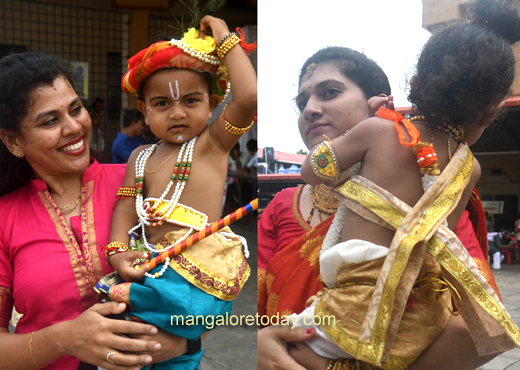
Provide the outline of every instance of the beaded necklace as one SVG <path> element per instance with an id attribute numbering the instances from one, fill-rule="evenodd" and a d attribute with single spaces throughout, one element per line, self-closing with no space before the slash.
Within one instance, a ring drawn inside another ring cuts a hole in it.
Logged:
<path id="1" fill-rule="evenodd" d="M 458 126 L 452 125 L 449 120 L 443 119 L 437 127 L 438 130 L 448 133 L 448 139 L 447 143 L 448 149 L 448 156 L 450 160 L 452 159 L 451 148 L 451 138 L 453 137 L 455 141 L 459 144 L 464 141 L 464 129 L 460 125 Z M 426 123 L 425 117 L 420 115 L 416 116 L 410 118 L 409 120 L 413 122 L 414 121 L 420 121 L 425 122 L 427 126 L 430 140 L 430 141 L 433 146 L 433 135 L 432 131 L 431 126 L 427 121 Z"/>
<path id="2" fill-rule="evenodd" d="M 148 244 L 145 231 L 145 226 L 157 227 L 161 225 L 165 222 L 169 222 L 168 218 L 178 204 L 178 202 L 186 184 L 190 171 L 194 148 L 197 137 L 193 137 L 190 141 L 183 143 L 180 149 L 172 176 L 160 198 L 149 198 L 143 199 L 144 171 L 149 158 L 160 144 L 160 142 L 140 152 L 137 157 L 135 166 L 136 176 L 136 212 L 140 222 L 128 232 L 130 234 L 140 227 L 141 227 L 144 242 L 144 246 L 151 252 L 160 253 L 170 249 L 184 240 L 187 239 L 193 230 L 191 225 L 190 230 L 181 238 L 170 245 L 158 250 Z M 159 205 L 164 202 L 166 197 L 174 183 L 177 180 L 175 188 L 171 197 L 167 202 L 167 207 L 159 213 L 158 211 Z M 154 274 L 144 273 L 148 277 L 154 278 L 162 276 L 169 264 L 169 258 L 167 258 L 161 271 Z M 189 209 L 192 208 L 184 206 Z"/>

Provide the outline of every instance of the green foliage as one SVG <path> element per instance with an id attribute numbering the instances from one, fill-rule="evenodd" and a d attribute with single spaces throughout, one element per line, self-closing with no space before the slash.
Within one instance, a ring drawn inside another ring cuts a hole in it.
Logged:
<path id="1" fill-rule="evenodd" d="M 180 38 L 188 29 L 194 27 L 198 29 L 200 24 L 201 19 L 206 15 L 210 15 L 215 16 L 216 12 L 226 3 L 226 0 L 209 0 L 205 1 L 201 9 L 201 5 L 199 0 L 178 0 L 178 4 L 187 12 L 190 22 L 188 26 L 185 26 L 184 21 L 184 17 L 181 17 L 180 21 L 173 13 L 171 13 L 174 18 L 176 22 L 176 26 L 170 26 Z"/>

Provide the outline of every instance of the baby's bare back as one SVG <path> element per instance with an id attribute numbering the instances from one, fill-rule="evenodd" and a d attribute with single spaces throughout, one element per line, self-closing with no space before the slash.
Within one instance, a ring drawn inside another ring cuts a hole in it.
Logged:
<path id="1" fill-rule="evenodd" d="M 396 129 L 393 122 L 376 118 L 372 120 L 369 124 L 359 128 L 366 130 L 362 137 L 369 138 L 365 143 L 366 148 L 361 164 L 360 175 L 366 178 L 387 191 L 410 206 L 414 206 L 424 193 L 419 170 L 416 158 L 411 147 L 400 144 Z M 348 209 L 342 236 L 342 241 L 354 239 L 366 240 L 376 244 L 389 247 L 395 232 L 366 220 Z M 478 179 L 479 169 L 472 177 L 457 207 L 448 218 L 449 227 L 453 229 L 465 208 L 473 187 Z M 447 137 L 442 133 L 436 132 L 434 137 L 438 137 L 434 144 L 439 160 L 439 170 L 443 170 L 449 162 L 447 143 Z M 428 141 L 429 135 L 426 127 L 422 125 L 416 125 L 424 141 Z M 456 147 L 455 143 L 452 152 Z"/>

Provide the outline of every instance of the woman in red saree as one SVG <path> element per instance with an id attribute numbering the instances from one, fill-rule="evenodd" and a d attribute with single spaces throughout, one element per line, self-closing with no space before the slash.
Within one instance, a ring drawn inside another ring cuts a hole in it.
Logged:
<path id="1" fill-rule="evenodd" d="M 258 231 L 258 315 L 268 317 L 288 315 L 301 312 L 306 306 L 307 300 L 323 288 L 319 271 L 319 252 L 324 238 L 331 224 L 336 205 L 327 188 L 312 188 L 308 185 L 286 189 L 277 194 L 260 217 Z M 323 134 L 332 139 L 343 134 L 363 119 L 373 114 L 382 105 L 392 105 L 392 99 L 385 96 L 391 93 L 386 76 L 379 66 L 362 54 L 347 48 L 331 47 L 319 51 L 307 60 L 300 73 L 300 87 L 296 102 L 300 112 L 298 123 L 302 138 L 309 149 L 323 140 Z M 446 363 L 457 369 L 467 368 L 471 369 L 490 360 L 478 356 L 465 326 L 458 318 L 452 317 L 445 331 L 408 369 L 424 369 L 425 363 L 432 369 L 447 368 L 439 361 L 436 367 L 431 367 L 431 360 L 443 353 Z M 259 369 L 269 369 L 274 368 L 303 369 L 287 355 L 290 343 L 309 339 L 315 333 L 284 327 L 273 327 L 259 331 L 258 349 Z M 467 210 L 461 218 L 455 232 L 490 283 L 496 287 L 487 260 L 487 243 L 484 214 L 480 200 L 474 191 Z M 310 361 L 319 369 L 325 369 L 328 360 L 317 357 Z M 461 353 L 463 358 L 461 364 L 455 364 Z"/>

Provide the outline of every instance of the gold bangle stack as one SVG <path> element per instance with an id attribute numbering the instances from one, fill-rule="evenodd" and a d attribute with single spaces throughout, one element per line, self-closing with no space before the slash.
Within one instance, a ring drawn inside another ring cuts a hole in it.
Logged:
<path id="1" fill-rule="evenodd" d="M 43 366 L 38 364 L 35 359 L 33 353 L 32 348 L 32 344 L 33 336 L 35 332 L 34 330 L 30 335 L 29 342 L 29 346 L 30 354 L 31 358 L 35 365 L 39 367 L 40 368 L 44 368 L 48 366 Z"/>
<path id="2" fill-rule="evenodd" d="M 236 34 L 232 34 L 221 44 L 217 51 L 217 54 L 220 60 L 224 60 L 226 54 L 235 46 L 241 42 L 241 40 Z"/>
<path id="3" fill-rule="evenodd" d="M 253 120 L 250 125 L 249 125 L 245 127 L 238 127 L 233 125 L 228 121 L 226 120 L 225 115 L 225 110 L 227 106 L 227 104 L 226 104 L 223 109 L 223 113 L 222 117 L 225 125 L 225 129 L 232 134 L 237 135 L 241 135 L 248 131 L 253 125 L 255 121 Z"/>
<path id="4" fill-rule="evenodd" d="M 116 195 L 117 198 L 121 197 L 125 198 L 126 197 L 136 197 L 136 188 L 134 187 L 121 187 L 117 190 Z"/>
<path id="5" fill-rule="evenodd" d="M 219 43 L 217 47 L 218 50 L 221 46 L 226 40 L 228 38 L 233 35 L 239 36 L 237 35 L 239 34 L 235 31 L 231 32 L 224 36 Z"/>

